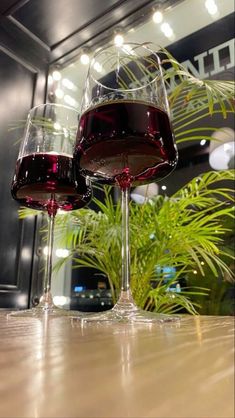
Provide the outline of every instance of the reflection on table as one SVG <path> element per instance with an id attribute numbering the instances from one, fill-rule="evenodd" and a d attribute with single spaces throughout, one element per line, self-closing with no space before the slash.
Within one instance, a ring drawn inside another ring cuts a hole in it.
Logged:
<path id="1" fill-rule="evenodd" d="M 15 318 L 6 319 L 6 313 L 2 312 L 0 318 L 0 327 L 1 343 L 0 347 L 1 417 L 74 417 L 89 418 L 93 417 L 170 418 L 232 418 L 234 414 L 234 330 L 232 317 L 183 317 L 180 323 L 171 323 L 148 325 L 127 325 L 123 324 L 109 325 L 88 324 L 81 327 L 80 321 L 65 319 L 34 320 Z"/>

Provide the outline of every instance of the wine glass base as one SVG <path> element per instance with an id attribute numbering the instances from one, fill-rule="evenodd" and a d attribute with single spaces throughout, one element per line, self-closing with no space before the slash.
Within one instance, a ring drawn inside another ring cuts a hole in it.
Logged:
<path id="1" fill-rule="evenodd" d="M 139 324 L 146 323 L 160 323 L 180 321 L 180 317 L 175 315 L 171 315 L 149 312 L 138 308 L 132 311 L 126 310 L 119 310 L 114 307 L 113 309 L 100 313 L 86 315 L 84 314 L 81 318 L 82 323 L 91 322 L 95 322 L 99 323 L 101 322 L 124 323 L 135 323 Z"/>
<path id="2" fill-rule="evenodd" d="M 28 318 L 39 319 L 44 317 L 47 316 L 54 318 L 65 317 L 70 317 L 68 318 L 74 317 L 78 318 L 78 319 L 83 316 L 83 312 L 75 311 L 71 311 L 60 308 L 54 305 L 46 306 L 40 306 L 40 304 L 34 308 L 23 310 L 10 312 L 7 316 L 9 317 L 24 318 Z"/>

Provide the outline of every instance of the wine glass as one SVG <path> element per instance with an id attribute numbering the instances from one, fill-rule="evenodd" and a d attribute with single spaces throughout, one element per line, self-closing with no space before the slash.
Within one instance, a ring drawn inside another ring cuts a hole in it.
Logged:
<path id="1" fill-rule="evenodd" d="M 20 316 L 39 317 L 45 314 L 52 316 L 62 316 L 68 315 L 72 313 L 54 305 L 51 290 L 52 262 L 53 241 L 55 216 L 59 210 L 68 211 L 78 209 L 86 205 L 91 199 L 91 189 L 84 178 L 76 170 L 73 158 L 73 154 L 76 137 L 78 118 L 78 112 L 72 108 L 52 103 L 47 103 L 32 108 L 28 115 L 25 130 L 18 157 L 11 189 L 12 195 L 21 205 L 47 212 L 48 216 L 48 249 L 44 281 L 44 292 L 38 305 L 34 308 L 22 311 L 13 312 L 9 315 Z M 80 315 L 76 311 L 72 315 Z"/>
<path id="2" fill-rule="evenodd" d="M 164 178 L 175 168 L 177 161 L 177 151 L 172 130 L 168 101 L 159 56 L 150 48 L 150 44 L 129 43 L 120 46 L 112 45 L 105 46 L 96 53 L 89 67 L 83 98 L 75 151 L 75 158 L 79 166 L 81 173 L 94 180 L 109 184 L 118 185 L 121 191 L 122 205 L 122 272 L 121 293 L 118 301 L 113 308 L 109 311 L 83 317 L 82 320 L 93 321 L 155 322 L 172 321 L 179 317 L 147 312 L 138 308 L 133 299 L 130 287 L 129 219 L 129 205 L 130 187 L 148 183 Z"/>

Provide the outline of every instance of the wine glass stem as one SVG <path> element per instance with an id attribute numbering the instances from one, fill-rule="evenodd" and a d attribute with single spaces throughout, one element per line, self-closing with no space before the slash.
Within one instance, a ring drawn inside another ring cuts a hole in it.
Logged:
<path id="1" fill-rule="evenodd" d="M 129 238 L 129 206 L 130 188 L 128 187 L 124 189 L 121 189 L 122 207 L 122 275 L 121 292 L 128 292 L 130 289 L 130 261 Z"/>
<path id="2" fill-rule="evenodd" d="M 54 224 L 55 218 L 54 214 L 48 214 L 48 250 L 46 262 L 45 280 L 44 289 L 44 293 L 46 293 L 50 292 L 51 288 L 52 267 L 52 260 L 53 246 L 54 228 Z"/>
<path id="3" fill-rule="evenodd" d="M 48 240 L 47 242 L 48 246 L 48 250 L 46 260 L 45 276 L 44 281 L 44 289 L 43 294 L 40 300 L 40 305 L 39 303 L 38 308 L 41 308 L 47 311 L 54 308 L 53 298 L 51 293 L 51 289 L 52 267 L 52 261 L 53 245 L 54 229 L 55 213 L 50 213 L 48 210 Z"/>

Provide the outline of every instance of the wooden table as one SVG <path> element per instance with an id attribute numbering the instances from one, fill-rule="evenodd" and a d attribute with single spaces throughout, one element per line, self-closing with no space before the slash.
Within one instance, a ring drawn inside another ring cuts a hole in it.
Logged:
<path id="1" fill-rule="evenodd" d="M 125 417 L 134 418 L 174 418 L 178 417 L 193 418 L 234 418 L 234 340 L 233 317 L 184 317 L 180 324 L 148 325 L 135 326 L 122 324 L 110 325 L 89 324 L 81 328 L 80 322 L 66 318 L 52 319 L 48 321 L 14 318 L 7 319 L 5 313 L 0 314 L 0 416 L 6 418 L 42 418 L 58 417 L 91 418 L 121 418 Z"/>

